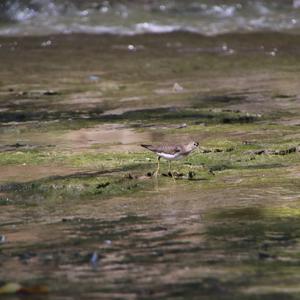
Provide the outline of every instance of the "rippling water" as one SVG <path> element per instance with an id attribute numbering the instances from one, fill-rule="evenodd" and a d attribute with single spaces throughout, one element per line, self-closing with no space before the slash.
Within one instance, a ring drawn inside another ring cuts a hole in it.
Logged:
<path id="1" fill-rule="evenodd" d="M 78 32 L 91 33 L 134 34 L 151 32 L 158 33 L 177 31 L 197 32 L 206 35 L 213 35 L 231 32 L 278 31 L 300 32 L 300 0 L 291 1 L 259 0 L 250 1 L 244 0 L 189 0 L 183 1 L 179 0 L 161 1 L 156 0 L 150 1 L 115 1 L 111 0 L 101 1 L 95 1 L 65 0 L 61 1 L 49 0 L 2 0 L 0 4 L 0 35 L 35 35 L 55 33 L 67 33 Z"/>

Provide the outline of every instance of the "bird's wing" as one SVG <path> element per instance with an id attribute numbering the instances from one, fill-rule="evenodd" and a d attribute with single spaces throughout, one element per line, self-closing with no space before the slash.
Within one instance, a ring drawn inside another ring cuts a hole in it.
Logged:
<path id="1" fill-rule="evenodd" d="M 162 145 L 158 146 L 150 145 L 143 145 L 145 144 L 141 145 L 141 146 L 151 151 L 159 153 L 173 154 L 177 153 L 181 151 L 181 149 L 180 147 L 176 145 L 174 146 Z"/>
<path id="2" fill-rule="evenodd" d="M 152 145 L 141 144 L 141 146 L 151 151 L 155 151 L 155 147 Z"/>

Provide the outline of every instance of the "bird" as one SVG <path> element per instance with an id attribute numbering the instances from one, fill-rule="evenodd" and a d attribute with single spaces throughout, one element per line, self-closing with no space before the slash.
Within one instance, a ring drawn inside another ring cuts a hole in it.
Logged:
<path id="1" fill-rule="evenodd" d="M 155 177 L 157 177 L 160 167 L 160 158 L 164 158 L 168 161 L 169 165 L 169 169 L 168 173 L 171 173 L 172 178 L 174 179 L 172 172 L 170 171 L 171 165 L 171 161 L 173 160 L 177 160 L 183 158 L 187 156 L 199 146 L 199 143 L 195 141 L 192 141 L 186 144 L 178 144 L 168 145 L 164 144 L 160 145 L 151 145 L 141 144 L 141 146 L 153 152 L 158 156 L 157 163 L 157 168 L 155 172 L 154 173 Z"/>

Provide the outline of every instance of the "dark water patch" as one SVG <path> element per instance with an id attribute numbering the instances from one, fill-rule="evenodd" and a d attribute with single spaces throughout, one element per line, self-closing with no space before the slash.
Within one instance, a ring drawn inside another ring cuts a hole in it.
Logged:
<path id="1" fill-rule="evenodd" d="M 189 120 L 196 120 L 196 124 L 205 122 L 230 124 L 235 123 L 252 123 L 261 119 L 261 115 L 243 113 L 239 112 L 221 111 L 190 109 L 189 108 L 183 109 L 171 107 L 166 108 L 141 109 L 128 111 L 121 114 L 109 114 L 103 115 L 101 110 L 81 111 L 56 111 L 52 112 L 44 111 L 34 111 L 12 112 L 8 111 L 0 112 L 0 120 L 2 123 L 13 122 L 40 121 L 45 121 L 58 120 L 62 121 L 67 120 L 73 120 L 75 121 L 86 120 L 102 122 L 133 121 L 141 120 L 149 122 L 163 119 L 168 121 Z"/>
<path id="2" fill-rule="evenodd" d="M 292 95 L 280 94 L 276 94 L 272 97 L 274 98 L 287 99 L 293 99 L 297 96 L 296 95 Z"/>
<path id="3" fill-rule="evenodd" d="M 214 213 L 210 216 L 214 219 L 242 219 L 247 218 L 247 220 L 256 220 L 261 219 L 264 215 L 264 211 L 260 208 L 252 207 L 247 208 L 235 209 L 230 209 L 221 211 Z"/>
<path id="4" fill-rule="evenodd" d="M 234 96 L 228 95 L 219 95 L 215 96 L 209 96 L 200 101 L 201 102 L 207 103 L 211 105 L 212 104 L 232 104 L 237 103 L 244 102 L 246 98 L 245 96 Z"/>
<path id="5" fill-rule="evenodd" d="M 280 299 L 297 299 L 293 292 L 289 290 L 290 284 L 297 281 L 297 270 L 300 265 L 297 250 L 299 231 L 299 218 L 279 215 L 263 208 L 248 207 L 241 209 L 232 208 L 218 209 L 204 214 L 203 218 L 195 220 L 191 219 L 189 225 L 178 215 L 177 224 L 168 224 L 167 220 L 162 218 L 132 214 L 113 220 L 76 218 L 41 226 L 61 233 L 61 237 L 42 243 L 26 243 L 20 249 L 12 245 L 0 252 L 1 262 L 13 258 L 20 262 L 23 267 L 32 269 L 37 274 L 43 272 L 50 289 L 55 289 L 56 293 L 71 296 L 75 294 L 86 295 L 87 288 L 90 296 L 105 293 L 105 299 L 115 299 L 114 295 L 128 293 L 140 299 L 218 299 Z M 264 286 L 269 287 L 279 281 L 287 286 L 285 292 L 271 290 L 263 291 Z M 96 250 L 98 254 L 99 261 L 96 269 L 91 265 L 90 261 Z M 71 273 L 72 274 L 64 284 L 56 284 Z M 244 290 L 257 287 L 255 292 L 244 292 Z M 42 271 L 50 267 L 53 274 Z M 280 259 L 288 256 L 291 260 Z"/>
<path id="6" fill-rule="evenodd" d="M 256 251 L 260 249 L 260 247 L 269 247 L 271 251 L 284 251 L 286 247 L 296 245 L 298 241 L 298 237 L 300 233 L 299 218 L 300 217 L 291 215 L 290 217 L 286 217 L 276 216 L 276 210 L 274 213 L 263 208 L 255 207 L 248 207 L 250 208 L 234 209 L 227 209 L 216 212 L 214 212 L 209 218 L 219 221 L 214 225 L 209 227 L 206 233 L 210 236 L 221 242 L 226 242 L 226 248 L 231 249 L 235 249 L 242 248 L 246 245 L 250 246 L 252 250 Z"/>
<path id="7" fill-rule="evenodd" d="M 39 110 L 37 111 L 15 111 L 17 112 L 8 111 L 0 112 L 0 122 L 4 123 L 11 122 L 16 122 L 39 121 L 63 120 L 73 119 L 74 120 L 99 119 L 100 114 L 104 111 L 95 110 L 88 112 L 64 111 L 56 111 L 52 112 L 44 110 Z"/>
<path id="8" fill-rule="evenodd" d="M 262 118 L 260 115 L 242 114 L 244 113 L 224 110 L 218 111 L 209 110 L 189 109 L 190 108 L 183 109 L 172 107 L 168 108 L 164 108 L 146 109 L 137 110 L 126 112 L 120 115 L 109 115 L 104 117 L 104 119 L 109 120 L 143 120 L 147 121 L 164 119 L 165 120 L 176 120 L 180 119 L 185 120 L 193 120 L 198 119 L 201 121 L 196 121 L 195 124 L 206 122 L 217 123 L 252 123 Z"/>

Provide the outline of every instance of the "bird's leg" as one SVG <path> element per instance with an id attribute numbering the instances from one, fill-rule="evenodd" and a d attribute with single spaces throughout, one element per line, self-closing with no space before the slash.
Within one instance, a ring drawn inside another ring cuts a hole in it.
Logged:
<path id="1" fill-rule="evenodd" d="M 169 159 L 168 162 L 169 163 L 168 176 L 170 174 L 174 182 L 176 182 L 175 179 L 175 178 L 171 170 L 171 162 Z"/>
<path id="2" fill-rule="evenodd" d="M 157 168 L 155 172 L 154 171 L 154 176 L 157 178 L 160 167 L 160 158 L 162 157 L 158 156 L 157 163 Z"/>

